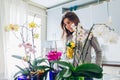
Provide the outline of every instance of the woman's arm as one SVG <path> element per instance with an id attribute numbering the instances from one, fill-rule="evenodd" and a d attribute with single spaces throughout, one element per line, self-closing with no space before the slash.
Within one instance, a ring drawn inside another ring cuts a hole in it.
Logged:
<path id="1" fill-rule="evenodd" d="M 102 63 L 102 51 L 98 42 L 97 38 L 96 37 L 92 37 L 91 40 L 91 44 L 94 49 L 96 53 L 96 64 L 100 65 L 101 67 Z"/>

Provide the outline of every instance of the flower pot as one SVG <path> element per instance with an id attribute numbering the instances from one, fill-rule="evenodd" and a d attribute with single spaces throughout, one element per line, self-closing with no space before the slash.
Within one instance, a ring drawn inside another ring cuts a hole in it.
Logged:
<path id="1" fill-rule="evenodd" d="M 19 77 L 18 75 L 17 80 L 30 80 L 30 79 L 26 77 L 28 76 L 23 75 L 20 76 Z"/>
<path id="2" fill-rule="evenodd" d="M 50 80 L 55 80 L 56 74 L 57 76 L 58 71 L 51 71 L 50 70 L 49 75 Z"/>
<path id="3" fill-rule="evenodd" d="M 31 75 L 31 80 L 38 80 L 37 77 L 38 79 L 38 75 L 33 75 L 32 77 Z"/>
<path id="4" fill-rule="evenodd" d="M 19 76 L 18 76 L 17 80 L 39 80 L 39 75 L 32 75 L 31 78 L 27 78 L 27 76 L 23 75 Z"/>

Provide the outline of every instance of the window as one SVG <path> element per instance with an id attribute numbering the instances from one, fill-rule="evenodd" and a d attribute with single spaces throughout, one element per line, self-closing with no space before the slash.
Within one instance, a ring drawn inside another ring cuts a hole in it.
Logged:
<path id="1" fill-rule="evenodd" d="M 34 18 L 34 21 L 37 25 L 39 28 L 37 28 L 35 32 L 39 34 L 38 40 L 37 38 L 34 43 L 35 43 L 37 49 L 36 54 L 36 56 L 41 56 L 40 52 L 41 54 L 41 31 L 40 33 L 41 29 L 41 19 L 39 15 L 33 15 L 29 14 L 28 17 L 28 22 L 29 24 L 32 20 L 33 21 Z"/>

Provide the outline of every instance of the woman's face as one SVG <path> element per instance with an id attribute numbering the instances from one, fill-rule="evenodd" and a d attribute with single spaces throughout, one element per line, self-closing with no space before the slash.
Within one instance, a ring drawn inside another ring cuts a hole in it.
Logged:
<path id="1" fill-rule="evenodd" d="M 70 21 L 67 17 L 66 19 L 65 17 L 64 22 L 66 29 L 70 31 L 71 32 L 73 32 L 73 28 L 71 27 L 73 23 L 74 22 Z"/>

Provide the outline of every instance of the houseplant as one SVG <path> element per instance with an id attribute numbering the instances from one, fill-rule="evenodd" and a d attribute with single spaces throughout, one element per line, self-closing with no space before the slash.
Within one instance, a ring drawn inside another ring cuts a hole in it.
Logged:
<path id="1" fill-rule="evenodd" d="M 34 29 L 36 28 L 36 24 L 33 22 L 32 21 L 29 25 L 29 27 L 27 26 L 21 25 L 23 26 L 19 26 L 11 24 L 7 27 L 4 29 L 7 31 L 17 31 L 21 28 L 20 30 L 22 30 L 21 32 L 20 31 L 21 39 L 22 43 L 18 46 L 21 47 L 23 47 L 25 51 L 25 55 L 23 56 L 14 55 L 12 56 L 16 58 L 24 61 L 27 62 L 28 66 L 24 68 L 21 67 L 16 65 L 16 67 L 20 69 L 20 71 L 16 73 L 14 77 L 16 78 L 14 79 L 17 79 L 19 75 L 19 74 L 23 76 L 23 75 L 27 77 L 26 78 L 30 79 L 34 77 L 35 76 L 34 80 L 36 80 L 36 75 L 40 74 L 41 76 L 40 75 L 39 79 L 43 80 L 43 79 L 47 74 L 48 72 L 53 70 L 54 72 L 55 70 L 55 68 L 50 64 L 56 64 L 56 62 L 61 69 L 62 70 L 59 70 L 55 80 L 62 80 L 60 79 L 69 80 L 83 80 L 85 76 L 86 77 L 90 77 L 101 78 L 102 76 L 102 68 L 99 66 L 95 64 L 89 63 L 84 63 L 85 57 L 80 57 L 82 58 L 78 61 L 82 63 L 77 66 L 77 67 L 70 63 L 65 61 L 60 60 L 59 62 L 60 56 L 60 54 L 58 58 L 58 55 L 57 58 L 53 58 L 53 61 L 50 57 L 51 55 L 51 57 L 55 56 L 50 54 L 52 53 L 56 53 L 57 54 L 57 51 L 53 51 L 51 52 L 47 55 L 48 59 L 38 58 L 37 59 L 35 55 L 36 51 L 35 50 L 34 39 L 38 37 L 38 34 L 34 34 Z M 28 39 L 24 38 L 24 37 L 22 33 L 24 28 L 26 32 L 27 31 L 30 31 L 32 37 L 30 42 L 26 41 Z M 83 47 L 83 51 L 85 47 L 86 46 L 86 42 L 89 38 L 91 34 L 91 31 L 94 29 L 95 23 L 90 30 L 86 39 L 85 43 Z M 75 49 L 75 43 L 73 42 L 70 44 L 66 46 L 71 46 L 71 49 Z M 47 63 L 47 65 L 41 65 L 41 63 Z M 32 57 L 32 56 L 29 54 L 33 54 L 33 60 L 31 57 Z M 81 54 L 84 54 L 82 50 Z M 68 57 L 71 58 L 71 56 Z M 100 25 L 102 24 L 97 24 Z"/>
<path id="2" fill-rule="evenodd" d="M 55 63 L 59 64 L 62 69 L 57 75 L 55 80 L 63 80 L 61 79 L 66 80 L 84 80 L 84 77 L 98 78 L 102 78 L 102 71 L 103 71 L 101 67 L 95 64 L 91 63 L 86 63 L 79 65 L 76 67 L 74 67 L 71 63 L 64 61 L 56 61 L 52 62 Z"/>
<path id="3" fill-rule="evenodd" d="M 40 76 L 39 79 L 44 79 L 42 78 L 46 76 L 48 71 L 52 69 L 48 64 L 48 63 L 47 59 L 39 58 L 41 57 L 36 57 L 36 48 L 37 48 L 35 44 L 35 39 L 38 39 L 39 35 L 36 31 L 36 29 L 40 28 L 39 27 L 34 21 L 34 19 L 32 22 L 28 23 L 26 23 L 22 25 L 11 24 L 5 27 L 5 30 L 6 32 L 10 32 L 11 31 L 20 42 L 18 45 L 19 48 L 23 49 L 24 55 L 21 56 L 17 55 L 13 55 L 11 56 L 20 60 L 24 61 L 24 63 L 28 66 L 20 66 L 16 65 L 17 69 L 18 67 L 20 71 L 19 71 L 16 73 L 15 73 L 14 77 L 15 79 L 20 78 L 22 78 L 22 77 L 19 76 L 25 76 L 24 78 L 30 79 L 33 78 L 33 79 L 33 80 L 37 80 L 35 79 L 34 78 L 37 78 L 37 76 Z M 40 65 L 42 64 L 47 64 L 45 65 Z"/>
<path id="4" fill-rule="evenodd" d="M 51 62 L 55 61 L 59 61 L 61 57 L 62 53 L 62 52 L 57 51 L 57 47 L 56 45 L 56 50 L 50 50 L 47 55 L 46 55 L 49 62 L 51 68 L 53 68 L 53 70 L 50 70 L 49 73 L 49 77 L 50 79 L 48 80 L 55 80 L 55 78 L 59 70 L 58 67 L 58 65 L 54 63 Z"/>
<path id="5" fill-rule="evenodd" d="M 102 78 L 102 74 L 103 76 L 102 72 L 102 70 L 103 72 L 102 67 L 98 66 L 97 64 L 89 63 L 85 63 L 85 61 L 87 53 L 84 53 L 84 52 L 86 45 L 87 41 L 90 39 L 91 39 L 92 34 L 94 34 L 93 31 L 94 33 L 97 27 L 103 28 L 105 28 L 98 31 L 96 32 L 100 34 L 101 37 L 102 33 L 106 33 L 103 31 L 106 31 L 108 33 L 112 32 L 112 29 L 108 26 L 105 24 L 93 24 L 93 25 L 89 31 L 84 43 L 82 51 L 80 51 L 81 56 L 79 60 L 78 61 L 79 65 L 78 66 L 74 66 L 72 63 L 64 61 L 53 61 L 53 63 L 57 63 L 61 68 L 61 70 L 57 75 L 56 80 L 63 80 L 61 79 L 68 80 L 84 80 L 84 77 L 95 78 Z M 77 35 L 76 36 L 74 39 L 76 41 L 69 42 L 69 44 L 67 44 L 67 57 L 70 58 L 74 57 L 73 60 L 76 58 L 73 56 L 72 57 L 73 51 L 75 56 L 76 52 L 78 51 L 74 48 L 76 48 L 77 38 L 76 40 Z M 76 30 L 74 30 L 76 34 L 79 33 L 77 29 L 76 28 L 75 26 L 75 28 Z M 71 52 L 72 54 L 68 54 Z M 107 34 L 102 34 L 105 35 Z M 82 55 L 84 54 L 85 56 Z M 100 31 L 102 32 L 99 32 Z"/>
<path id="6" fill-rule="evenodd" d="M 25 80 L 28 79 L 39 80 L 39 79 L 43 80 L 45 78 L 46 80 L 47 76 L 47 73 L 52 70 L 54 69 L 50 67 L 48 62 L 47 59 L 43 58 L 36 58 L 36 59 L 30 62 L 29 61 L 25 61 L 30 65 L 28 67 L 22 68 L 19 66 L 17 65 L 15 66 L 21 70 L 19 71 L 16 73 L 15 72 L 14 78 L 16 79 L 22 76 L 26 76 Z M 12 57 L 22 60 L 23 60 L 23 57 L 16 55 L 12 55 Z M 42 63 L 45 64 L 46 62 L 46 65 L 42 65 Z"/>

